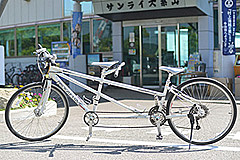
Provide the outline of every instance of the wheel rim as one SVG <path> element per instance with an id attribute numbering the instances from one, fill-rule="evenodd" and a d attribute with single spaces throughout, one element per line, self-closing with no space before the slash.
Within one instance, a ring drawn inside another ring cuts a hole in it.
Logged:
<path id="1" fill-rule="evenodd" d="M 56 133 L 62 126 L 65 122 L 68 114 L 68 110 L 67 103 L 64 96 L 56 89 L 53 86 L 48 100 L 46 104 L 46 108 L 44 112 L 41 116 L 37 115 L 37 107 L 42 95 L 42 85 L 33 85 L 22 89 L 22 91 L 17 94 L 12 101 L 8 110 L 8 118 L 9 122 L 7 124 L 11 131 L 18 137 L 22 139 L 32 141 L 37 140 L 41 140 L 49 137 Z"/>
<path id="2" fill-rule="evenodd" d="M 181 90 L 186 94 L 200 101 L 200 103 L 203 107 L 202 108 L 204 114 L 204 110 L 206 114 L 202 116 L 197 117 L 199 118 L 198 123 L 201 128 L 197 129 L 196 121 L 194 126 L 192 143 L 199 144 L 208 144 L 213 143 L 221 139 L 226 136 L 226 135 L 231 129 L 235 121 L 236 116 L 235 113 L 235 108 L 231 96 L 225 89 L 214 83 L 205 81 L 194 81 L 196 82 L 191 82 L 182 86 Z M 190 120 L 186 117 L 180 117 L 176 118 L 169 119 L 169 123 L 174 132 L 182 139 L 189 142 L 190 130 Z M 170 104 L 168 114 L 172 115 L 177 114 L 189 114 L 190 109 L 193 105 L 186 101 L 175 95 L 174 95 Z"/>

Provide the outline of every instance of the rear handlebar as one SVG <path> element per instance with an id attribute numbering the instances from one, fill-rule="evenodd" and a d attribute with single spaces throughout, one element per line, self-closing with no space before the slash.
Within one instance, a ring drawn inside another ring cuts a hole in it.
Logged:
<path id="1" fill-rule="evenodd" d="M 121 70 L 121 69 L 125 64 L 125 62 L 122 62 L 117 68 L 114 74 L 114 77 L 117 78 L 120 70 Z"/>

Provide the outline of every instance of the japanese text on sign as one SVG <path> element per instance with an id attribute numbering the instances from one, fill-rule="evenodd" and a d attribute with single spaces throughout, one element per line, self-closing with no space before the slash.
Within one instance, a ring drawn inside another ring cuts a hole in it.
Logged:
<path id="1" fill-rule="evenodd" d="M 129 10 L 143 8 L 155 8 L 159 6 L 163 7 L 172 6 L 178 6 L 180 4 L 181 0 L 134 0 L 122 1 L 118 0 L 120 1 L 114 3 L 112 2 L 107 2 L 105 8 L 106 6 L 107 11 L 119 10 L 119 11 L 128 9 Z"/>
<path id="2" fill-rule="evenodd" d="M 236 0 L 222 0 L 222 25 L 223 39 L 222 44 L 223 42 L 223 55 L 234 55 L 235 53 L 235 41 L 236 23 Z"/>

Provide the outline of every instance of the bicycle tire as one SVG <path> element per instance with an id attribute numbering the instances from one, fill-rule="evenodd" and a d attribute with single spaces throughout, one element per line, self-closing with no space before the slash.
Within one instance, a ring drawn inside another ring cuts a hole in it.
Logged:
<path id="1" fill-rule="evenodd" d="M 200 101 L 201 108 L 204 114 L 200 116 L 195 116 L 195 122 L 193 132 L 193 138 L 194 139 L 190 140 L 190 134 L 191 130 L 190 119 L 187 117 L 180 117 L 168 119 L 169 125 L 174 133 L 181 139 L 189 143 L 200 145 L 204 145 L 211 144 L 217 142 L 225 137 L 232 129 L 236 121 L 237 111 L 236 102 L 230 90 L 221 83 L 215 80 L 207 78 L 196 78 L 186 81 L 178 86 L 177 89 L 194 98 Z M 167 107 L 166 114 L 171 116 L 172 115 L 184 113 L 184 112 L 189 113 L 191 108 L 193 108 L 193 105 L 177 96 L 172 93 L 171 92 L 167 103 Z M 191 110 L 192 113 L 197 111 Z M 198 120 L 199 125 L 196 124 Z"/>
<path id="2" fill-rule="evenodd" d="M 7 85 L 11 84 L 11 79 L 9 75 L 8 75 L 6 71 L 5 72 L 5 85 Z"/>
<path id="3" fill-rule="evenodd" d="M 65 94 L 58 86 L 52 84 L 51 88 L 51 92 L 48 100 L 46 105 L 46 109 L 43 114 L 40 116 L 36 114 L 36 109 L 41 98 L 43 84 L 40 82 L 36 83 L 32 83 L 21 88 L 16 92 L 13 95 L 10 99 L 7 105 L 5 113 L 5 119 L 7 126 L 12 133 L 19 138 L 24 140 L 31 141 L 40 141 L 48 138 L 55 134 L 62 128 L 66 121 L 68 116 L 69 110 L 69 104 Z"/>

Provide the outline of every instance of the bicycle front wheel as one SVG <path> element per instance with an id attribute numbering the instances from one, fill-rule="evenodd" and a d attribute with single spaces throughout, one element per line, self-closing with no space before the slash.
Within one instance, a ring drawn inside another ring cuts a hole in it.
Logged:
<path id="1" fill-rule="evenodd" d="M 195 99 L 195 101 L 193 100 L 180 98 L 178 95 L 171 94 L 168 101 L 167 106 L 167 115 L 173 118 L 168 119 L 168 122 L 171 128 L 176 135 L 183 140 L 190 143 L 200 145 L 205 145 L 214 143 L 222 139 L 230 132 L 234 125 L 236 120 L 237 112 L 236 103 L 234 98 L 230 91 L 222 84 L 215 80 L 207 78 L 195 78 L 187 81 L 178 86 L 177 89 L 186 95 Z M 190 141 L 191 125 L 190 120 L 186 115 L 190 113 L 194 115 L 194 124 L 193 128 L 192 141 Z"/>
<path id="2" fill-rule="evenodd" d="M 5 117 L 6 123 L 11 132 L 16 136 L 21 139 L 29 141 L 39 141 L 48 138 L 58 132 L 63 126 L 68 116 L 69 109 L 69 105 L 66 97 L 64 93 L 57 86 L 52 84 L 51 91 L 47 102 L 46 103 L 45 108 L 42 114 L 38 114 L 39 110 L 38 105 L 41 99 L 43 92 L 43 83 L 32 83 L 18 90 L 10 99 L 7 105 L 5 113 Z"/>

